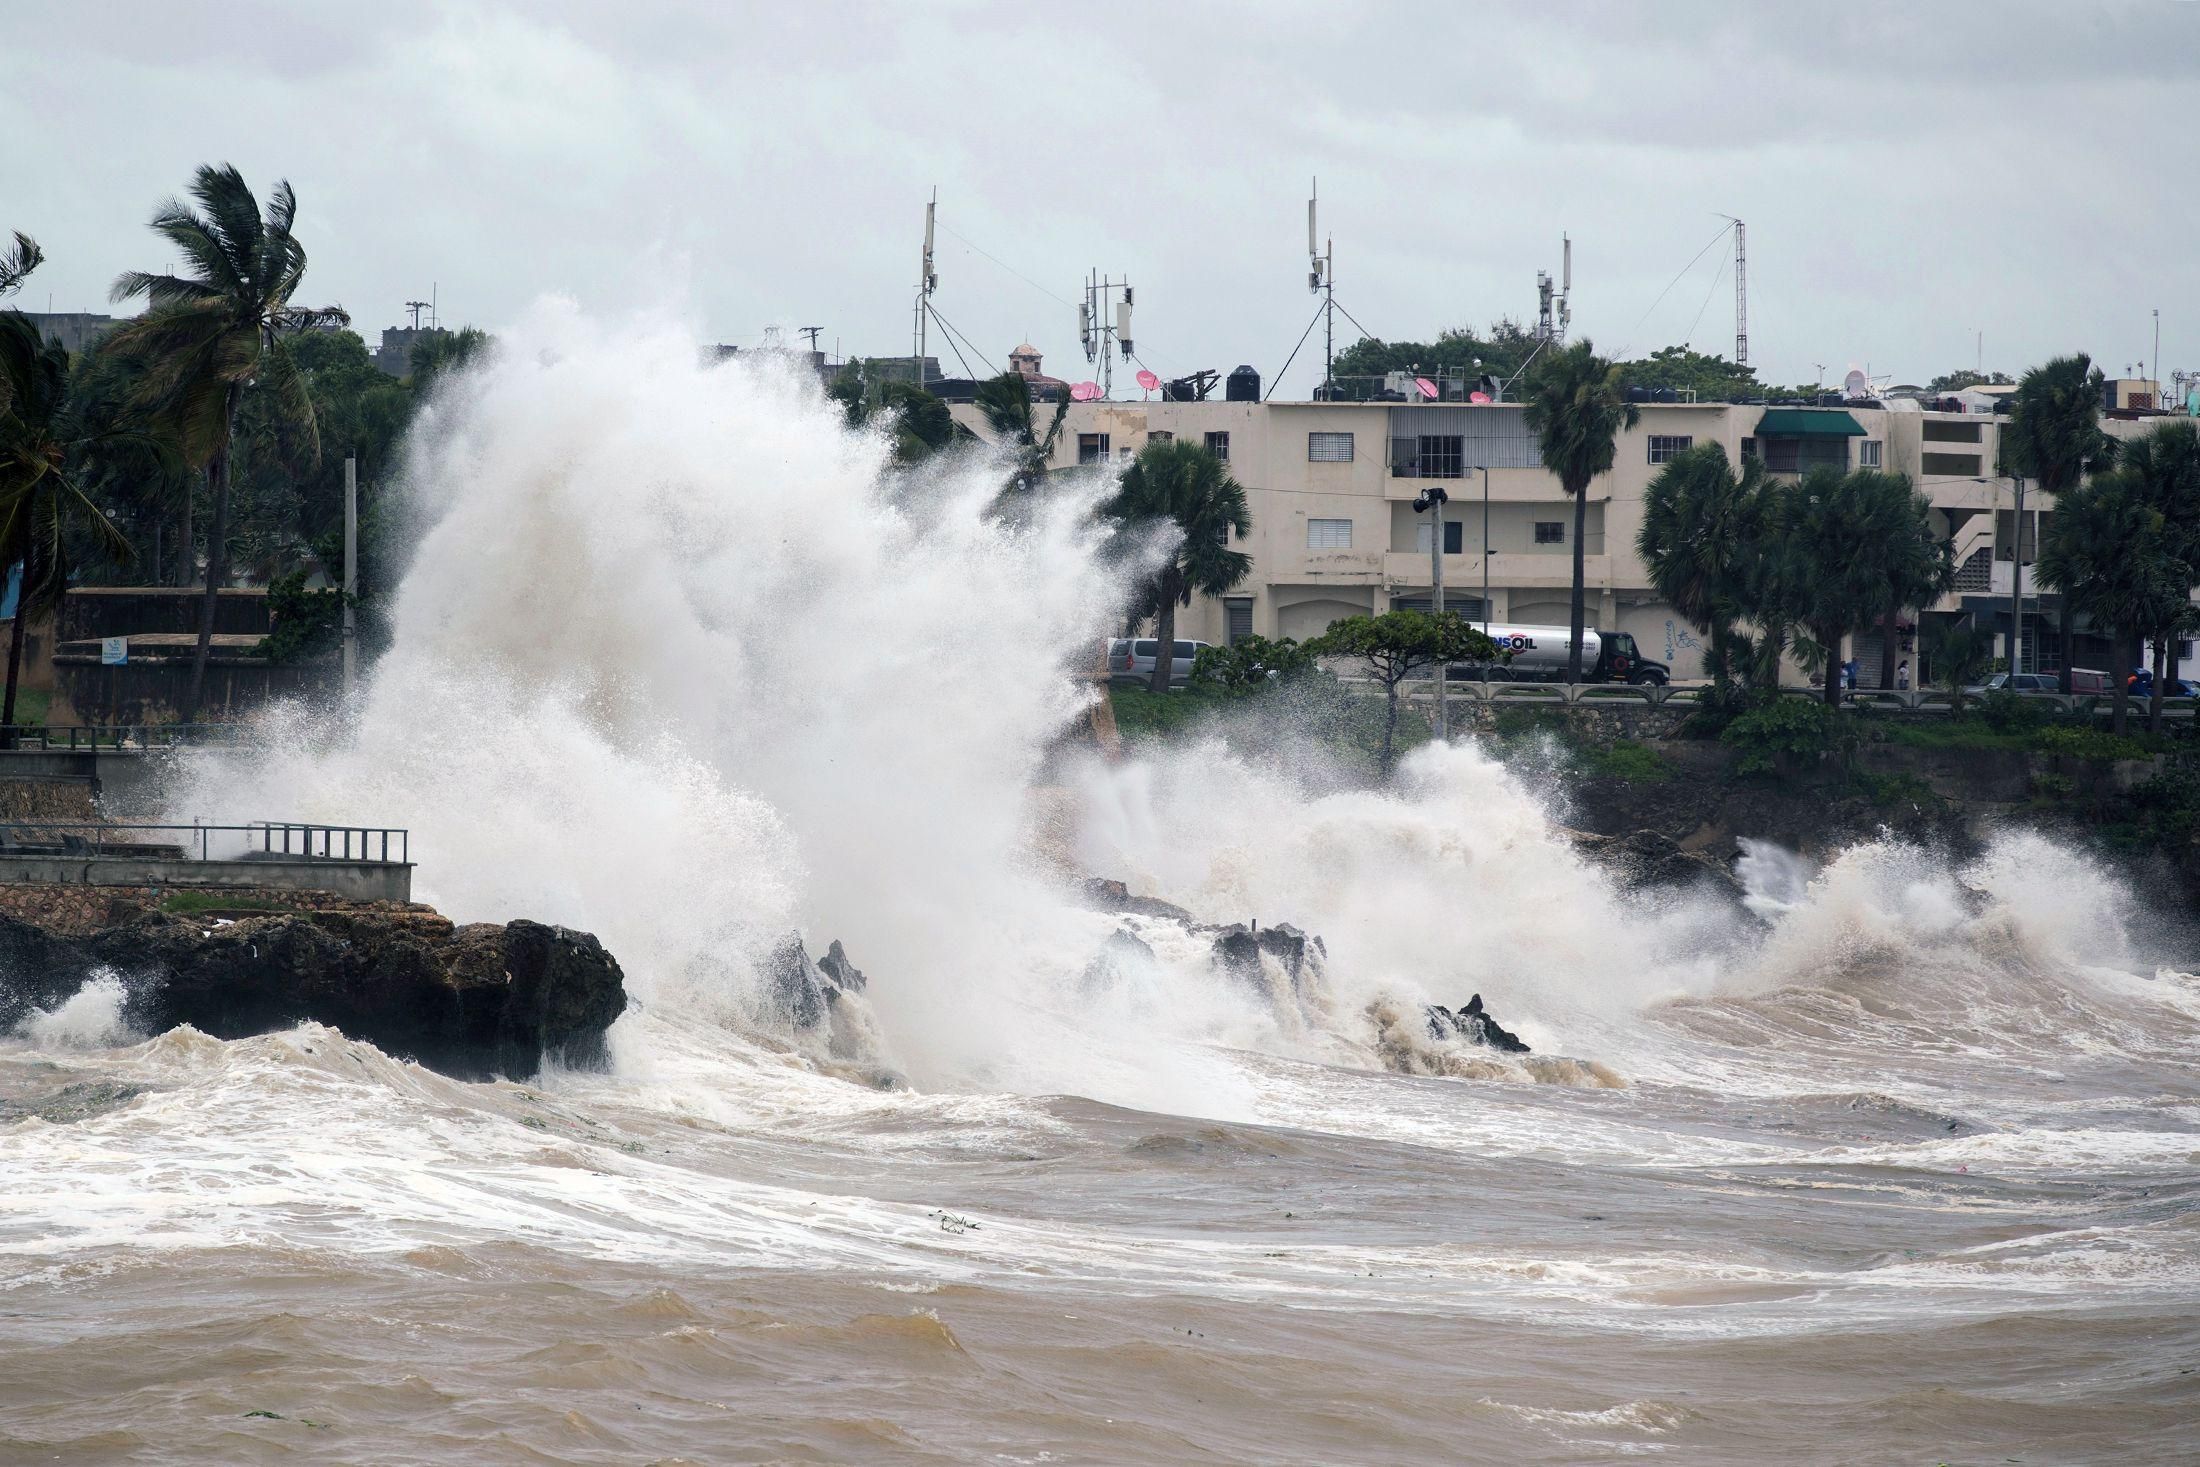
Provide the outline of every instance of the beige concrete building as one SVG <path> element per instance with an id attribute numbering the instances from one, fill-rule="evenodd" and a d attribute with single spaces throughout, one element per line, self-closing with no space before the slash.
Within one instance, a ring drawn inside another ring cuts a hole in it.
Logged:
<path id="1" fill-rule="evenodd" d="M 1248 493 L 1253 527 L 1243 544 L 1254 570 L 1239 592 L 1201 600 L 1178 616 L 1178 635 L 1218 643 L 1251 633 L 1304 640 L 1343 616 L 1430 604 L 1430 526 L 1412 502 L 1425 486 L 1449 491 L 1444 562 L 1446 605 L 1473 619 L 1493 621 L 1564 625 L 1570 614 L 1572 512 L 1557 478 L 1544 469 L 1521 405 L 1460 402 L 1208 402 L 1075 402 L 1056 445 L 1053 467 L 1126 464 L 1147 442 L 1166 435 L 1204 443 L 1226 458 Z M 1901 471 L 1927 496 L 1960 568 L 1954 593 L 1902 619 L 1900 654 L 1922 678 L 1916 629 L 1929 618 L 1969 615 L 2007 644 L 2009 598 L 2019 542 L 2014 480 L 1999 471 L 2001 418 L 1989 411 L 1926 411 L 1913 402 L 1815 407 L 1643 402 L 1638 425 L 1619 438 L 1614 469 L 1590 486 L 1584 547 L 1589 621 L 1632 634 L 1645 655 L 1670 664 L 1678 681 L 1701 677 L 1700 638 L 1653 593 L 1635 547 L 1646 489 L 1666 459 L 1695 444 L 1721 442 L 1732 460 L 1755 454 L 1777 475 L 1798 475 L 1816 465 Z M 2020 548 L 2026 567 L 2022 669 L 2059 666 L 2055 597 L 2040 598 L 2029 570 L 2052 501 L 2036 490 L 2026 496 Z M 1875 632 L 1852 640 L 1863 686 L 1877 685 L 1881 638 Z M 2119 437 L 2144 432 L 2163 419 L 2126 414 L 2103 421 Z M 2114 652 L 2104 643 L 2082 640 L 2078 665 L 2108 668 Z M 983 438 L 989 430 L 971 405 L 956 404 L 955 417 Z"/>

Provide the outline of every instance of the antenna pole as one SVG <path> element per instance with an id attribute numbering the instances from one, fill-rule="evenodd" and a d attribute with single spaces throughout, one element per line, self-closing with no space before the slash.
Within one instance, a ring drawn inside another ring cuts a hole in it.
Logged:
<path id="1" fill-rule="evenodd" d="M 1737 218 L 1734 222 L 1735 246 L 1735 338 L 1736 366 L 1743 367 L 1748 366 L 1748 338 L 1746 314 L 1746 236 L 1744 223 Z"/>
<path id="2" fill-rule="evenodd" d="M 937 191 L 936 185 L 926 206 L 923 249 L 919 283 L 914 312 L 914 330 L 913 380 L 920 389 L 925 386 L 925 356 L 928 336 L 927 327 L 928 301 L 937 283 L 934 265 L 934 240 Z"/>

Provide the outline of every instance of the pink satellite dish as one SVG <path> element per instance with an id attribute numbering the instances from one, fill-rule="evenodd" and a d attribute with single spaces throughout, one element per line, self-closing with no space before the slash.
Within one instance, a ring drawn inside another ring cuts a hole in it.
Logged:
<path id="1" fill-rule="evenodd" d="M 1086 381 L 1073 385 L 1070 390 L 1070 396 L 1075 401 L 1091 401 L 1101 396 L 1101 388 L 1096 382 Z"/>
<path id="2" fill-rule="evenodd" d="M 1436 385 L 1424 377 L 1415 377 L 1415 384 L 1424 397 L 1433 400 L 1439 395 Z"/>
<path id="3" fill-rule="evenodd" d="M 1475 391 L 1470 394 L 1469 400 L 1473 403 L 1486 404 L 1493 400 L 1487 392 Z"/>
<path id="4" fill-rule="evenodd" d="M 1136 375 L 1136 380 L 1141 388 L 1148 391 L 1156 389 L 1160 385 L 1160 380 L 1156 374 L 1149 369 L 1142 369 Z"/>

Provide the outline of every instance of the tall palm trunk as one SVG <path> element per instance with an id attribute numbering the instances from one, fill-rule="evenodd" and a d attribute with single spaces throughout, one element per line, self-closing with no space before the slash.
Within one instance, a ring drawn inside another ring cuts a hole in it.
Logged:
<path id="1" fill-rule="evenodd" d="M 2060 657 L 2061 663 L 2058 686 L 2061 693 L 2066 696 L 2072 693 L 2072 671 L 2075 660 L 2076 637 L 2073 612 L 2070 606 L 2067 591 L 2064 595 L 2060 618 Z"/>
<path id="2" fill-rule="evenodd" d="M 35 563 L 37 542 L 34 534 L 27 543 L 24 559 L 21 564 L 17 603 L 12 623 L 5 679 L 4 706 L 0 706 L 0 747 L 12 749 L 16 746 L 16 711 L 20 671 L 30 610 L 29 602 L 38 569 Z M 36 524 L 36 507 L 33 503 L 24 507 L 28 523 Z"/>
<path id="3" fill-rule="evenodd" d="M 1840 702 L 1840 679 L 1841 675 L 1840 644 L 1840 634 L 1837 630 L 1828 635 L 1822 631 L 1817 633 L 1818 639 L 1825 650 L 1823 700 L 1827 707 L 1838 710 Z"/>
<path id="4" fill-rule="evenodd" d="M 1891 607 L 1884 615 L 1881 626 L 1882 650 L 1879 678 L 1879 688 L 1883 691 L 1893 688 L 1895 680 L 1896 646 L 1898 636 L 1897 621 L 1898 611 Z"/>
<path id="5" fill-rule="evenodd" d="M 2153 641 L 2153 684 L 2148 713 L 2148 729 L 2150 733 L 2159 733 L 2166 689 L 2168 639 L 2166 635 L 2157 635 Z"/>
<path id="6" fill-rule="evenodd" d="M 180 721 L 187 725 L 197 721 L 203 696 L 220 593 L 228 574 L 227 540 L 235 422 L 242 394 L 241 384 L 228 388 L 222 446 L 209 463 L 208 476 L 214 518 L 210 527 L 206 574 L 191 679 Z"/>
<path id="7" fill-rule="evenodd" d="M 1583 644 L 1585 633 L 1585 550 L 1586 484 L 1578 486 L 1568 486 L 1574 499 L 1572 562 L 1572 589 L 1568 683 L 1579 684 L 1582 679 Z"/>
<path id="8" fill-rule="evenodd" d="M 1156 620 L 1157 638 L 1155 664 L 1149 683 L 1150 690 L 1158 694 L 1168 692 L 1173 672 L 1174 653 L 1173 648 L 1176 613 L 1182 582 L 1176 566 L 1172 565 L 1161 573 L 1158 581 L 1160 594 Z"/>
<path id="9" fill-rule="evenodd" d="M 171 584 L 178 588 L 187 588 L 195 583 L 197 576 L 193 526 L 193 486 L 186 477 L 177 512 L 176 534 Z"/>
<path id="10" fill-rule="evenodd" d="M 2113 697 L 2112 732 L 2120 736 L 2126 732 L 2129 701 L 2129 676 L 2120 669 L 2111 672 L 2113 687 Z M 2120 647 L 2119 640 L 2112 629 L 2108 639 L 2112 647 Z"/>

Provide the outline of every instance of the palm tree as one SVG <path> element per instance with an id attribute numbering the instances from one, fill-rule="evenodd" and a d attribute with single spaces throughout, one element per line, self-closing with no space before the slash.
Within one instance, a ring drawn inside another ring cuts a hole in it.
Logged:
<path id="1" fill-rule="evenodd" d="M 1935 623 L 1927 632 L 1924 641 L 1931 661 L 1935 682 L 1951 694 L 1953 715 L 1962 715 L 1966 688 L 1983 675 L 1992 658 L 1992 636 L 1966 619 Z"/>
<path id="2" fill-rule="evenodd" d="M 194 722 L 201 701 L 220 591 L 228 576 L 230 494 L 238 410 L 248 387 L 265 394 L 278 423 L 296 433 L 308 461 L 318 460 L 318 435 L 306 382 L 287 349 L 285 335 L 330 321 L 349 322 L 341 309 L 314 310 L 290 304 L 306 269 L 306 252 L 291 231 L 297 207 L 289 183 L 279 181 L 264 210 L 234 165 L 200 167 L 189 190 L 203 214 L 172 198 L 157 209 L 150 225 L 186 262 L 187 275 L 124 272 L 113 285 L 116 302 L 143 296 L 151 309 L 115 334 L 114 345 L 146 363 L 145 393 L 156 404 L 189 463 L 205 469 L 213 515 L 192 676 L 180 717 Z M 183 553 L 188 558 L 190 539 L 186 522 Z"/>
<path id="3" fill-rule="evenodd" d="M 1012 450 L 1014 457 L 1007 492 L 1028 493 L 1043 480 L 1071 400 L 1065 390 L 1058 390 L 1054 412 L 1044 435 L 1037 433 L 1030 381 L 1018 372 L 1008 371 L 978 383 L 974 401 L 995 435 L 995 442 Z"/>
<path id="4" fill-rule="evenodd" d="M 2001 438 L 2011 471 L 2036 479 L 2041 490 L 2058 497 L 2079 485 L 2088 474 L 2105 471 L 2115 459 L 2118 444 L 2099 429 L 2104 377 L 2083 352 L 2054 359 L 2025 373 L 2011 397 L 2009 420 Z M 2061 620 L 2061 692 L 2069 694 L 2075 653 L 2074 610 L 2066 599 Z M 2020 638 L 2012 624 L 2011 671 L 2017 671 L 2016 653 Z M 2012 555 L 2021 556 L 2022 527 L 2018 526 Z M 2015 572 L 2021 576 L 2021 559 Z"/>
<path id="5" fill-rule="evenodd" d="M 1654 590 L 1710 642 L 1704 661 L 1723 702 L 1728 697 L 1736 660 L 1737 623 L 1747 612 L 1756 559 L 1763 553 L 1768 480 L 1760 460 L 1748 457 L 1737 477 L 1722 445 L 1712 441 L 1686 451 L 1669 461 L 1646 489 L 1637 546 Z"/>
<path id="6" fill-rule="evenodd" d="M 14 244 L 8 252 L 0 255 L 0 295 L 7 295 L 18 290 L 23 279 L 44 260 L 43 252 L 35 240 L 19 231 L 13 234 Z"/>
<path id="7" fill-rule="evenodd" d="M 1613 467 L 1618 433 L 1639 423 L 1639 409 L 1625 399 L 1620 367 L 1596 355 L 1586 337 L 1567 348 L 1547 351 L 1528 380 L 1525 421 L 1538 435 L 1542 462 L 1574 500 L 1569 682 L 1580 682 L 1585 624 L 1585 555 L 1586 493 L 1591 480 Z"/>
<path id="8" fill-rule="evenodd" d="M 2173 625 L 2189 604 L 2189 582 L 2180 581 L 2186 569 L 2167 548 L 2163 517 L 2130 474 L 2115 471 L 2095 478 L 2063 495 L 2041 546 L 2037 570 L 2041 583 L 2059 591 L 2071 612 L 2087 614 L 2114 641 Z M 2128 681 L 2119 668 L 2114 680 L 2113 729 L 2120 735 L 2127 726 Z"/>
<path id="9" fill-rule="evenodd" d="M 1930 504 L 1903 474 L 1864 470 L 1846 474 L 1826 466 L 1808 473 L 1784 498 L 1781 577 L 1793 619 L 1807 628 L 1824 653 L 1824 701 L 1838 707 L 1841 639 L 1880 620 L 1891 608 L 1926 605 L 1953 585 L 1952 547 L 1932 529 Z"/>
<path id="10" fill-rule="evenodd" d="M 70 375 L 69 354 L 57 340 L 42 339 L 34 324 L 19 311 L 0 312 L 0 388 L 8 405 L 0 415 L 0 565 L 21 565 L 17 605 L 11 631 L 0 720 L 6 745 L 12 748 L 19 678 L 27 622 L 58 604 L 66 592 L 71 573 L 70 533 L 81 526 L 107 555 L 126 562 L 133 554 L 128 540 L 76 484 L 65 467 L 78 446 L 63 427 Z"/>
<path id="11" fill-rule="evenodd" d="M 2163 516 L 2166 552 L 2182 570 L 2171 573 L 2180 576 L 2187 591 L 2200 579 L 2200 425 L 2188 418 L 2164 422 L 2148 434 L 2121 444 L 2120 461 L 2135 490 Z M 2154 690 L 2148 711 L 2148 729 L 2158 732 L 2168 677 L 2172 670 L 2168 654 L 2169 642 L 2194 619 L 2195 611 L 2188 603 L 2175 621 L 2151 628 Z"/>
<path id="12" fill-rule="evenodd" d="M 1228 535 L 1247 536 L 1251 524 L 1245 492 L 1218 457 L 1202 446 L 1180 440 L 1149 441 L 1124 473 L 1115 493 L 1100 511 L 1136 536 L 1172 535 L 1175 541 L 1143 590 L 1155 606 L 1157 653 L 1150 688 L 1157 693 L 1167 692 L 1173 667 L 1173 647 L 1176 609 L 1190 604 L 1195 593 L 1218 597 L 1241 583 L 1251 570 L 1250 556 L 1228 547 Z"/>

